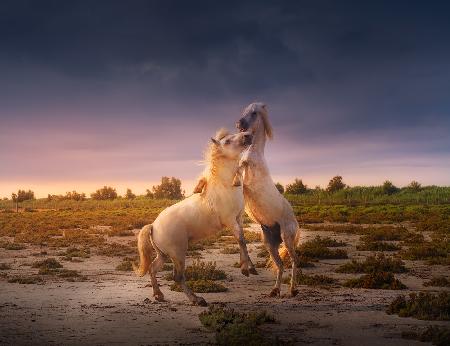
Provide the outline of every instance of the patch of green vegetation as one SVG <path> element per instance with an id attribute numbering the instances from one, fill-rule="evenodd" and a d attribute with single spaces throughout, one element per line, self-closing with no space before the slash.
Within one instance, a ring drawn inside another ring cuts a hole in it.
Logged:
<path id="1" fill-rule="evenodd" d="M 223 280 L 227 278 L 226 273 L 222 270 L 216 268 L 216 262 L 203 262 L 199 260 L 195 260 L 191 265 L 186 267 L 185 272 L 185 277 L 186 281 L 209 280 L 215 281 L 218 280 Z M 169 280 L 173 280 L 173 273 L 170 273 L 165 276 L 165 279 Z"/>
<path id="2" fill-rule="evenodd" d="M 231 308 L 227 308 L 223 305 L 211 305 L 207 311 L 202 312 L 199 316 L 201 323 L 206 327 L 215 332 L 215 340 L 218 345 L 244 345 L 255 346 L 260 345 L 264 346 L 269 345 L 277 345 L 281 344 L 278 339 L 272 339 L 269 335 L 265 335 L 259 327 L 266 323 L 275 323 L 275 318 L 264 311 L 259 311 L 247 313 L 241 313 Z"/>
<path id="3" fill-rule="evenodd" d="M 441 292 L 437 294 L 420 292 L 419 294 L 413 293 L 409 294 L 409 297 L 401 296 L 397 297 L 389 306 L 387 310 L 387 314 L 397 314 L 401 317 L 412 317 L 423 320 L 443 320 L 447 321 L 450 320 L 450 292 Z"/>
<path id="4" fill-rule="evenodd" d="M 5 263 L 0 263 L 0 270 L 7 270 L 11 269 L 11 266 L 9 264 Z"/>
<path id="5" fill-rule="evenodd" d="M 27 248 L 22 244 L 21 244 L 14 242 L 0 241 L 0 248 L 3 248 L 7 250 L 21 250 Z"/>
<path id="6" fill-rule="evenodd" d="M 393 274 L 389 272 L 379 272 L 373 272 L 362 276 L 358 278 L 348 280 L 344 284 L 345 287 L 355 288 L 378 289 L 382 289 L 399 290 L 407 288 L 402 282 L 395 278 Z"/>
<path id="7" fill-rule="evenodd" d="M 32 264 L 32 268 L 47 269 L 54 269 L 61 268 L 64 266 L 54 258 L 48 258 L 46 259 L 41 261 L 37 261 Z"/>
<path id="8" fill-rule="evenodd" d="M 319 246 L 328 247 L 339 247 L 346 246 L 346 243 L 342 241 L 338 241 L 330 237 L 326 237 L 316 236 L 316 237 L 310 241 Z"/>
<path id="9" fill-rule="evenodd" d="M 424 260 L 431 264 L 442 264 L 446 265 L 450 264 L 450 242 L 434 241 L 429 242 L 424 242 L 420 244 L 415 244 L 411 246 L 407 249 L 403 250 L 400 254 L 403 259 L 410 260 Z"/>
<path id="10" fill-rule="evenodd" d="M 130 254 L 134 254 L 136 250 L 132 246 L 117 243 L 113 243 L 105 244 L 98 249 L 98 254 L 103 256 L 114 257 L 123 257 Z"/>
<path id="11" fill-rule="evenodd" d="M 211 280 L 207 280 L 199 279 L 201 280 L 190 281 L 186 281 L 186 285 L 190 288 L 195 292 L 198 293 L 215 293 L 224 292 L 228 290 L 224 285 L 215 281 Z M 182 290 L 178 283 L 173 283 L 169 288 L 173 291 L 181 292 Z"/>
<path id="12" fill-rule="evenodd" d="M 450 345 L 450 328 L 441 326 L 436 326 L 430 325 L 425 330 L 421 331 L 414 330 L 406 331 L 402 332 L 402 338 L 411 340 L 415 340 L 423 342 L 430 342 L 434 345 L 439 346 L 446 346 Z"/>
<path id="13" fill-rule="evenodd" d="M 424 286 L 441 287 L 450 287 L 450 281 L 447 277 L 443 276 L 439 276 L 437 277 L 433 277 L 431 280 L 424 283 Z"/>
<path id="14" fill-rule="evenodd" d="M 306 229 L 308 231 L 316 231 L 341 233 L 352 234 L 365 234 L 365 230 L 361 225 L 347 224 L 336 225 L 334 224 L 326 225 L 328 224 L 323 224 L 321 225 L 308 225 Z"/>
<path id="15" fill-rule="evenodd" d="M 356 245 L 356 249 L 360 251 L 397 251 L 401 249 L 401 247 L 393 243 L 386 242 L 382 241 L 368 241 L 370 242 L 366 242 L 360 243 Z"/>
<path id="16" fill-rule="evenodd" d="M 375 255 L 371 255 L 366 258 L 364 262 L 360 262 L 353 260 L 342 265 L 336 269 L 336 272 L 343 273 L 370 273 L 383 271 L 386 272 L 398 273 L 402 273 L 407 271 L 407 269 L 402 261 L 398 258 L 388 257 L 383 254 L 377 254 Z"/>
<path id="17" fill-rule="evenodd" d="M 348 258 L 347 252 L 342 249 L 330 249 L 323 245 L 322 238 L 317 237 L 304 243 L 299 246 L 296 250 L 297 254 L 300 259 L 306 259 L 306 261 L 309 259 L 344 259 Z"/>
<path id="18" fill-rule="evenodd" d="M 9 284 L 10 283 L 29 284 L 43 284 L 44 282 L 44 280 L 39 276 L 15 276 L 8 279 Z"/>
<path id="19" fill-rule="evenodd" d="M 121 237 L 134 236 L 134 232 L 133 234 L 132 230 L 126 229 L 127 230 L 118 229 L 114 229 L 107 232 L 108 236 L 112 237 L 113 236 Z M 144 226 L 143 224 L 141 227 L 137 227 L 135 228 L 140 228 Z"/>
<path id="20" fill-rule="evenodd" d="M 240 251 L 239 247 L 233 246 L 235 247 L 229 246 L 228 246 L 224 248 L 219 252 L 222 254 L 236 254 L 240 252 Z"/>
<path id="21" fill-rule="evenodd" d="M 322 275 L 307 275 L 302 273 L 298 273 L 296 277 L 297 284 L 301 285 L 314 286 L 324 286 L 335 285 L 339 282 L 336 279 Z M 283 278 L 283 283 L 288 284 L 290 284 L 291 277 L 290 276 Z"/>
<path id="22" fill-rule="evenodd" d="M 173 269 L 173 264 L 171 263 L 164 263 L 163 267 L 162 267 L 161 271 L 172 271 Z"/>
<path id="23" fill-rule="evenodd" d="M 65 251 L 58 254 L 59 256 L 63 256 L 64 259 L 70 261 L 74 258 L 89 258 L 90 256 L 90 249 L 86 247 L 85 248 L 69 247 Z"/>
<path id="24" fill-rule="evenodd" d="M 387 226 L 382 226 L 378 227 L 374 227 L 366 228 L 365 231 L 366 234 L 360 239 L 365 242 L 384 241 L 397 241 L 406 239 L 412 235 L 407 229 L 403 227 Z"/>

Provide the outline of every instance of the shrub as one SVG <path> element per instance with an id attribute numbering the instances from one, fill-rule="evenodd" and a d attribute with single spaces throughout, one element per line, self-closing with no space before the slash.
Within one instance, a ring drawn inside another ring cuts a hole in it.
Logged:
<path id="1" fill-rule="evenodd" d="M 261 242 L 261 233 L 245 230 L 244 233 L 244 237 L 247 243 Z"/>
<path id="2" fill-rule="evenodd" d="M 396 251 L 401 249 L 398 245 L 391 243 L 379 241 L 375 241 L 373 242 L 364 242 L 356 245 L 356 249 L 360 251 Z"/>
<path id="3" fill-rule="evenodd" d="M 415 192 L 419 192 L 421 189 L 421 184 L 418 182 L 413 180 L 407 187 L 408 190 Z"/>
<path id="4" fill-rule="evenodd" d="M 332 250 L 327 247 L 323 245 L 321 237 L 317 237 L 312 240 L 310 240 L 300 245 L 296 250 L 297 254 L 299 258 L 314 259 L 344 259 L 348 258 L 346 251 L 341 249 L 334 249 Z"/>
<path id="5" fill-rule="evenodd" d="M 331 193 L 336 192 L 345 188 L 347 186 L 343 183 L 342 176 L 334 176 L 329 182 L 326 191 L 327 191 Z"/>
<path id="6" fill-rule="evenodd" d="M 223 280 L 227 278 L 226 273 L 222 270 L 216 269 L 216 262 L 203 262 L 199 260 L 195 260 L 191 265 L 186 267 L 185 272 L 185 277 L 186 281 L 209 280 L 215 281 L 218 280 Z M 169 280 L 173 280 L 173 273 L 171 273 L 167 275 L 166 274 L 165 279 Z"/>
<path id="7" fill-rule="evenodd" d="M 385 272 L 402 273 L 408 271 L 400 259 L 396 258 L 388 257 L 383 254 L 377 254 L 376 256 L 372 255 L 367 257 L 364 262 L 359 262 L 355 260 L 344 264 L 337 268 L 336 272 L 345 273 L 364 273 Z"/>
<path id="8" fill-rule="evenodd" d="M 54 269 L 61 268 L 63 267 L 61 263 L 59 262 L 54 258 L 48 258 L 46 259 L 41 261 L 37 261 L 32 264 L 33 269 L 34 268 L 45 269 Z"/>
<path id="9" fill-rule="evenodd" d="M 136 198 L 136 196 L 132 191 L 131 189 L 127 188 L 126 192 L 124 197 L 127 199 L 132 199 Z"/>
<path id="10" fill-rule="evenodd" d="M 104 186 L 103 188 L 99 189 L 95 192 L 91 194 L 92 199 L 97 200 L 113 200 L 117 198 L 117 194 L 116 189 L 113 188 L 108 186 Z"/>
<path id="11" fill-rule="evenodd" d="M 384 226 L 380 226 L 382 227 L 366 228 L 366 234 L 360 239 L 366 242 L 375 241 L 396 241 L 408 239 L 412 235 L 406 228 L 402 227 Z"/>
<path id="12" fill-rule="evenodd" d="M 228 246 L 224 248 L 220 251 L 220 253 L 225 254 L 235 254 L 240 252 L 240 251 L 239 247 L 232 247 Z"/>
<path id="13" fill-rule="evenodd" d="M 226 292 L 228 289 L 222 284 L 211 280 L 207 280 L 199 279 L 201 280 L 186 281 L 186 285 L 195 292 L 198 293 L 213 293 Z M 169 288 L 173 291 L 181 292 L 182 290 L 178 283 L 173 283 Z"/>
<path id="14" fill-rule="evenodd" d="M 297 195 L 299 194 L 303 194 L 307 193 L 307 185 L 303 184 L 302 180 L 296 178 L 294 182 L 292 184 L 288 184 L 286 187 L 286 193 L 289 194 Z"/>
<path id="15" fill-rule="evenodd" d="M 394 186 L 392 182 L 388 180 L 387 180 L 383 183 L 382 188 L 382 190 L 384 194 L 390 195 L 395 193 L 399 191 L 399 188 L 395 186 Z"/>
<path id="16" fill-rule="evenodd" d="M 20 276 L 16 276 L 8 279 L 9 284 L 10 283 L 29 284 L 41 284 L 44 282 L 42 278 L 38 276 L 26 276 L 22 277 Z"/>
<path id="17" fill-rule="evenodd" d="M 325 276 L 326 275 L 307 275 L 302 273 L 298 273 L 296 277 L 297 284 L 301 285 L 316 286 L 324 286 L 333 285 L 337 283 L 337 280 L 333 278 Z M 289 276 L 283 279 L 283 283 L 288 284 L 290 283 L 291 277 Z"/>
<path id="18" fill-rule="evenodd" d="M 114 268 L 118 271 L 131 271 L 133 270 L 132 263 L 130 260 L 124 260 Z"/>
<path id="19" fill-rule="evenodd" d="M 161 178 L 161 184 L 152 187 L 152 197 L 159 199 L 180 199 L 184 197 L 184 194 L 181 189 L 181 180 L 174 177 L 170 178 L 165 176 Z"/>
<path id="20" fill-rule="evenodd" d="M 282 184 L 278 182 L 275 184 L 275 186 L 280 193 L 283 194 L 284 192 L 284 188 Z"/>
<path id="21" fill-rule="evenodd" d="M 265 323 L 275 323 L 275 318 L 264 311 L 259 311 L 247 313 L 240 313 L 233 309 L 227 308 L 223 305 L 211 305 L 207 311 L 202 312 L 199 316 L 201 323 L 206 327 L 215 332 L 215 340 L 218 345 L 260 345 L 264 346 L 269 345 L 278 345 L 278 340 L 274 340 L 264 334 L 258 327 Z"/>
<path id="22" fill-rule="evenodd" d="M 419 332 L 416 330 L 407 331 L 402 333 L 402 338 L 406 339 L 417 340 L 423 342 L 430 342 L 434 345 L 439 346 L 445 346 L 450 345 L 450 329 L 442 326 L 429 326 L 424 330 Z"/>
<path id="23" fill-rule="evenodd" d="M 441 292 L 437 294 L 419 292 L 419 294 L 413 293 L 409 294 L 409 297 L 401 296 L 397 297 L 394 301 L 392 301 L 387 310 L 387 314 L 397 314 L 401 317 L 412 317 L 423 320 L 443 320 L 447 321 L 450 320 L 450 292 Z"/>
<path id="24" fill-rule="evenodd" d="M 400 252 L 400 254 L 403 259 L 412 260 L 426 260 L 430 264 L 449 264 L 450 262 L 449 244 L 444 242 L 436 242 L 426 242 L 418 244 L 415 244 L 407 249 Z"/>
<path id="25" fill-rule="evenodd" d="M 345 282 L 344 286 L 354 288 L 381 289 L 385 289 L 398 290 L 408 288 L 396 278 L 395 278 L 393 274 L 389 272 L 382 272 L 374 272 L 367 274 L 355 279 L 351 279 Z"/>
<path id="26" fill-rule="evenodd" d="M 438 276 L 440 277 L 434 277 L 429 281 L 424 283 L 424 286 L 443 287 L 450 287 L 450 281 L 447 277 L 443 276 Z"/>
<path id="27" fill-rule="evenodd" d="M 5 263 L 0 263 L 0 270 L 7 270 L 11 269 L 11 266 L 9 264 Z"/>

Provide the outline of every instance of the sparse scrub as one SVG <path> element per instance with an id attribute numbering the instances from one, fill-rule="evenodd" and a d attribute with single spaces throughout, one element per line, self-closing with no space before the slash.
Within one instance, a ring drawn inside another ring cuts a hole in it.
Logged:
<path id="1" fill-rule="evenodd" d="M 420 244 L 415 244 L 411 246 L 407 249 L 403 250 L 400 254 L 403 259 L 410 260 L 424 260 L 431 264 L 442 264 L 446 265 L 450 264 L 450 243 L 433 241 L 431 242 L 424 242 Z"/>
<path id="2" fill-rule="evenodd" d="M 99 255 L 111 257 L 123 257 L 136 252 L 135 248 L 134 248 L 130 246 L 117 243 L 108 243 L 110 244 L 106 244 L 99 248 L 98 253 Z"/>
<path id="3" fill-rule="evenodd" d="M 251 231 L 245 230 L 244 233 L 244 237 L 246 241 L 246 243 L 250 243 L 261 242 L 261 233 L 259 233 Z"/>
<path id="4" fill-rule="evenodd" d="M 218 345 L 277 345 L 281 343 L 276 339 L 272 339 L 269 335 L 264 335 L 263 331 L 258 327 L 265 323 L 275 323 L 275 318 L 264 311 L 260 311 L 247 313 L 240 313 L 233 309 L 227 308 L 223 305 L 211 305 L 207 311 L 202 312 L 199 316 L 201 323 L 206 327 L 215 332 L 215 340 Z"/>
<path id="5" fill-rule="evenodd" d="M 300 259 L 344 259 L 348 258 L 346 251 L 341 249 L 330 249 L 323 245 L 322 239 L 319 237 L 317 237 L 304 243 L 300 245 L 300 247 L 296 249 L 298 255 Z"/>
<path id="6" fill-rule="evenodd" d="M 212 280 L 205 280 L 201 279 L 201 280 L 190 281 L 186 281 L 186 285 L 194 291 L 194 292 L 199 293 L 213 293 L 226 292 L 228 289 L 222 284 Z M 173 291 L 182 292 L 181 287 L 177 284 L 179 283 L 175 283 L 171 284 L 170 289 Z"/>
<path id="7" fill-rule="evenodd" d="M 411 236 L 411 233 L 407 229 L 403 227 L 385 226 L 379 227 L 372 227 L 365 229 L 365 235 L 360 239 L 365 242 L 380 241 L 397 241 L 404 240 Z"/>
<path id="8" fill-rule="evenodd" d="M 319 245 L 317 246 L 332 247 L 339 247 L 346 246 L 346 243 L 342 241 L 338 241 L 332 238 L 328 237 L 324 237 L 316 236 L 312 241 L 313 243 Z"/>
<path id="9" fill-rule="evenodd" d="M 70 261 L 74 258 L 89 258 L 90 256 L 90 250 L 89 248 L 85 248 L 69 247 L 65 251 L 58 254 L 59 256 L 63 256 L 64 259 Z"/>
<path id="10" fill-rule="evenodd" d="M 396 258 L 388 257 L 383 254 L 375 254 L 367 257 L 364 262 L 359 262 L 355 260 L 344 264 L 337 268 L 335 272 L 344 273 L 366 273 L 383 272 L 402 273 L 408 271 L 404 264 L 400 259 Z"/>
<path id="11" fill-rule="evenodd" d="M 240 249 L 237 247 L 232 247 L 228 246 L 224 248 L 219 252 L 222 254 L 236 254 L 240 252 Z"/>
<path id="12" fill-rule="evenodd" d="M 43 284 L 44 282 L 44 280 L 39 276 L 15 276 L 8 279 L 9 284 L 10 283 L 29 284 Z"/>
<path id="13" fill-rule="evenodd" d="M 120 271 L 131 271 L 133 270 L 132 263 L 130 260 L 125 259 L 119 264 L 115 267 L 115 270 Z"/>
<path id="14" fill-rule="evenodd" d="M 401 296 L 397 297 L 389 306 L 387 310 L 387 314 L 397 314 L 401 317 L 411 317 L 423 320 L 442 320 L 446 321 L 450 320 L 450 292 L 441 292 L 437 294 L 419 292 L 419 294 L 413 293 L 409 294 L 409 297 Z"/>
<path id="15" fill-rule="evenodd" d="M 326 286 L 333 285 L 337 284 L 338 281 L 336 279 L 322 275 L 307 275 L 302 273 L 298 273 L 296 277 L 297 284 L 301 285 L 314 286 Z M 290 276 L 283 278 L 283 283 L 288 284 L 290 284 L 291 277 Z"/>
<path id="16" fill-rule="evenodd" d="M 382 289 L 399 290 L 407 288 L 402 282 L 395 278 L 393 274 L 388 272 L 377 271 L 379 272 L 372 272 L 368 274 L 362 276 L 358 278 L 348 280 L 344 284 L 345 287 L 355 288 L 378 289 Z"/>
<path id="17" fill-rule="evenodd" d="M 441 287 L 450 287 L 450 281 L 447 277 L 443 276 L 437 276 L 439 277 L 434 277 L 430 280 L 424 283 L 424 286 Z"/>
<path id="18" fill-rule="evenodd" d="M 450 345 L 450 328 L 442 326 L 436 326 L 430 325 L 425 330 L 421 331 L 414 330 L 406 331 L 402 332 L 402 338 L 407 339 L 413 340 L 417 340 L 423 342 L 430 342 L 434 345 L 439 346 L 446 346 Z"/>
<path id="19" fill-rule="evenodd" d="M 363 242 L 356 245 L 356 249 L 360 251 L 397 251 L 401 249 L 401 247 L 393 243 L 386 242 L 380 241 L 370 241 L 368 242 Z"/>
<path id="20" fill-rule="evenodd" d="M 47 259 L 39 261 L 37 261 L 32 264 L 32 268 L 47 269 L 49 270 L 54 269 L 62 268 L 64 266 L 54 258 L 47 258 Z"/>
<path id="21" fill-rule="evenodd" d="M 11 269 L 11 266 L 9 264 L 5 263 L 0 263 L 0 270 L 7 270 Z"/>

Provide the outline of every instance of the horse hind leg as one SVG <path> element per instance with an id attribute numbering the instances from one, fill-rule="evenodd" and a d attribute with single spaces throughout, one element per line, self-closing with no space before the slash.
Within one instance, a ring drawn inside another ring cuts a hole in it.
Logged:
<path id="1" fill-rule="evenodd" d="M 159 287 L 157 280 L 156 274 L 160 271 L 164 264 L 164 262 L 165 256 L 160 253 L 158 253 L 156 258 L 155 259 L 151 264 L 150 271 L 151 282 L 153 289 L 153 295 L 157 301 L 164 301 L 164 296 Z"/>
<path id="2" fill-rule="evenodd" d="M 263 233 L 264 242 L 266 246 L 277 271 L 275 285 L 269 295 L 271 297 L 280 296 L 280 289 L 282 280 L 283 270 L 283 262 L 280 256 L 278 251 L 281 240 L 280 231 L 280 227 L 278 223 L 271 227 L 263 225 L 261 226 Z"/>
<path id="3" fill-rule="evenodd" d="M 195 305 L 204 306 L 208 306 L 204 298 L 199 296 L 196 296 L 192 290 L 186 285 L 185 274 L 184 276 L 185 270 L 185 264 L 184 260 L 180 260 L 172 258 L 174 265 L 174 280 L 181 288 L 191 302 Z"/>
<path id="4" fill-rule="evenodd" d="M 298 292 L 298 291 L 296 287 L 297 286 L 297 282 L 298 264 L 299 263 L 297 254 L 295 248 L 295 233 L 289 232 L 291 233 L 287 233 L 283 234 L 283 238 L 285 247 L 291 259 L 292 267 L 290 287 L 290 293 L 291 297 L 297 296 Z"/>

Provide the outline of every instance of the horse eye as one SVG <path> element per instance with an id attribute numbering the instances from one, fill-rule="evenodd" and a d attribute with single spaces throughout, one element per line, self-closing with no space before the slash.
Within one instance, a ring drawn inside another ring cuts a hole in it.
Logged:
<path id="1" fill-rule="evenodd" d="M 256 110 L 255 112 L 254 112 L 251 114 L 252 118 L 255 118 L 257 114 Z"/>
<path id="2" fill-rule="evenodd" d="M 225 145 L 229 145 L 231 142 L 229 139 L 225 141 Z"/>

